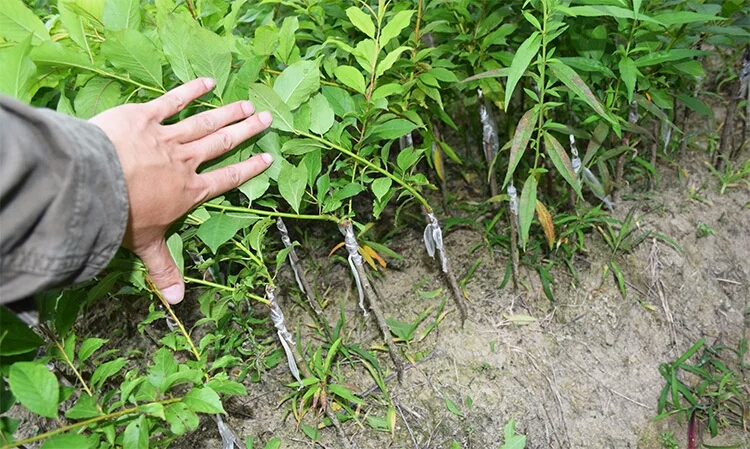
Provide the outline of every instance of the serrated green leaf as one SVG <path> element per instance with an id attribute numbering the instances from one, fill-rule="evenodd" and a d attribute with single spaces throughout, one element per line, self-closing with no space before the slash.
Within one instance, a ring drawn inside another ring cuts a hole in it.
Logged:
<path id="1" fill-rule="evenodd" d="M 371 184 L 371 188 L 377 200 L 380 201 L 383 197 L 388 191 L 391 187 L 392 183 L 392 179 L 385 177 L 381 178 L 376 178 Z"/>
<path id="2" fill-rule="evenodd" d="M 322 135 L 329 131 L 333 125 L 335 119 L 333 110 L 326 97 L 319 93 L 310 99 L 309 104 L 312 111 L 314 111 L 311 118 L 310 125 L 310 131 L 315 134 Z"/>
<path id="3" fill-rule="evenodd" d="M 44 344 L 43 340 L 22 321 L 11 310 L 0 304 L 0 323 L 3 323 L 0 327 L 0 356 L 10 356 L 28 353 L 35 350 Z"/>
<path id="4" fill-rule="evenodd" d="M 235 236 L 239 230 L 249 224 L 247 221 L 224 214 L 216 214 L 201 224 L 198 228 L 196 234 L 210 249 L 215 254 L 219 247 Z"/>
<path id="5" fill-rule="evenodd" d="M 31 35 L 17 44 L 6 48 L 0 49 L 0 92 L 11 96 L 25 103 L 29 103 L 36 91 L 31 88 L 36 82 L 36 66 L 29 56 L 31 49 Z"/>
<path id="6" fill-rule="evenodd" d="M 108 34 L 106 39 L 101 48 L 102 54 L 113 66 L 128 73 L 132 78 L 154 87 L 163 88 L 161 62 L 160 57 L 161 53 L 148 38 L 139 32 L 131 29 L 122 29 Z"/>
<path id="7" fill-rule="evenodd" d="M 188 46 L 184 43 L 189 42 L 193 26 L 188 20 L 180 15 L 174 14 L 169 14 L 164 25 L 158 28 L 159 39 L 161 39 L 165 56 L 171 67 L 175 75 L 184 83 L 196 78 L 196 76 L 188 59 Z"/>
<path id="8" fill-rule="evenodd" d="M 530 140 L 532 134 L 536 126 L 539 112 L 537 108 L 532 108 L 522 116 L 518 123 L 512 140 L 509 159 L 509 164 L 503 184 L 503 189 L 512 178 L 516 168 Z"/>
<path id="9" fill-rule="evenodd" d="M 364 77 L 361 72 L 354 67 L 346 65 L 337 66 L 334 72 L 336 78 L 343 84 L 359 93 L 364 94 L 366 89 Z"/>
<path id="10" fill-rule="evenodd" d="M 414 123 L 408 120 L 398 118 L 400 119 L 393 119 L 386 122 L 374 125 L 371 129 L 373 135 L 381 139 L 389 140 L 398 138 L 416 129 L 418 126 Z"/>
<path id="11" fill-rule="evenodd" d="M 369 37 L 375 39 L 375 26 L 370 16 L 355 6 L 351 6 L 346 10 L 346 14 L 350 20 L 352 24 Z"/>
<path id="12" fill-rule="evenodd" d="M 536 30 L 521 44 L 516 53 L 511 64 L 506 87 L 504 105 L 504 109 L 507 110 L 516 86 L 528 67 L 532 60 L 537 54 L 541 45 L 541 35 Z"/>
<path id="13" fill-rule="evenodd" d="M 392 39 L 398 37 L 403 30 L 409 25 L 414 12 L 411 10 L 407 10 L 403 11 L 400 11 L 387 21 L 386 25 L 382 28 L 379 41 L 381 46 L 385 46 Z"/>
<path id="14" fill-rule="evenodd" d="M 261 173 L 242 184 L 238 189 L 241 192 L 247 197 L 250 204 L 255 200 L 261 197 L 267 190 L 270 184 L 269 181 L 269 176 L 265 173 Z"/>
<path id="15" fill-rule="evenodd" d="M 141 415 L 136 419 L 130 422 L 123 433 L 123 449 L 148 449 L 149 445 L 148 442 L 149 438 L 148 431 L 148 425 L 145 416 Z"/>
<path id="16" fill-rule="evenodd" d="M 32 35 L 32 43 L 36 45 L 43 41 L 49 40 L 50 36 L 43 22 L 20 0 L 0 0 L 0 37 L 1 37 L 13 42 L 23 41 Z"/>
<path id="17" fill-rule="evenodd" d="M 279 76 L 274 83 L 273 90 L 277 92 L 282 101 L 288 105 L 289 109 L 293 111 L 309 99 L 312 94 L 318 91 L 320 84 L 320 73 L 317 61 L 311 61 L 301 60 L 287 67 Z"/>
<path id="18" fill-rule="evenodd" d="M 92 337 L 93 338 L 88 338 L 81 343 L 78 353 L 78 359 L 79 363 L 82 363 L 89 359 L 93 353 L 110 340 L 98 338 Z"/>
<path id="19" fill-rule="evenodd" d="M 288 105 L 284 103 L 277 93 L 269 87 L 262 84 L 254 83 L 249 86 L 248 91 L 249 98 L 254 104 L 257 111 L 269 110 L 273 114 L 274 120 L 271 126 L 272 128 L 288 132 L 294 132 L 294 121 L 292 113 Z"/>
<path id="20" fill-rule="evenodd" d="M 193 26 L 191 32 L 191 37 L 187 46 L 186 55 L 191 67 L 197 77 L 208 77 L 213 78 L 216 82 L 215 94 L 221 99 L 231 70 L 232 59 L 231 48 L 228 40 L 207 29 L 197 26 Z"/>
<path id="21" fill-rule="evenodd" d="M 30 56 L 37 66 L 68 67 L 73 67 L 83 69 L 92 69 L 91 63 L 87 60 L 85 56 L 70 47 L 65 46 L 58 42 L 47 41 L 32 49 Z"/>
<path id="22" fill-rule="evenodd" d="M 391 68 L 394 64 L 400 57 L 403 52 L 411 49 L 405 46 L 401 46 L 391 51 L 377 64 L 376 73 L 375 72 L 376 78 L 381 76 L 384 72 Z"/>
<path id="23" fill-rule="evenodd" d="M 55 435 L 46 440 L 40 449 L 80 449 L 88 446 L 87 438 L 85 436 L 73 433 L 66 433 L 68 434 Z"/>
<path id="24" fill-rule="evenodd" d="M 191 410 L 198 413 L 225 413 L 225 411 L 218 395 L 215 391 L 208 387 L 195 387 L 187 393 L 183 399 L 183 403 Z"/>
<path id="25" fill-rule="evenodd" d="M 296 213 L 298 213 L 307 182 L 307 169 L 301 162 L 300 166 L 295 166 L 291 164 L 286 164 L 282 165 L 277 181 L 279 192 Z"/>
<path id="26" fill-rule="evenodd" d="M 58 410 L 59 384 L 55 375 L 49 371 L 45 364 L 34 362 L 15 362 L 9 369 L 8 383 L 13 394 L 23 406 L 33 413 L 50 418 L 57 418 Z"/>
<path id="27" fill-rule="evenodd" d="M 567 153 L 560 143 L 558 142 L 556 138 L 547 132 L 544 133 L 545 142 L 545 148 L 556 169 L 576 192 L 579 197 L 581 197 L 581 187 L 578 178 L 573 169 L 571 161 Z"/>
<path id="28" fill-rule="evenodd" d="M 124 29 L 138 30 L 141 24 L 140 9 L 140 0 L 105 0 L 104 5 L 102 20 L 106 28 L 111 31 L 118 31 Z"/>
<path id="29" fill-rule="evenodd" d="M 100 77 L 92 77 L 83 88 L 79 89 L 74 100 L 74 105 L 77 117 L 87 119 L 92 117 L 104 111 L 121 104 L 121 86 L 118 82 L 111 79 Z"/>
<path id="30" fill-rule="evenodd" d="M 525 251 L 528 240 L 530 227 L 533 219 L 536 207 L 537 187 L 537 181 L 534 173 L 531 173 L 524 184 L 519 203 L 519 237 L 523 248 Z"/>

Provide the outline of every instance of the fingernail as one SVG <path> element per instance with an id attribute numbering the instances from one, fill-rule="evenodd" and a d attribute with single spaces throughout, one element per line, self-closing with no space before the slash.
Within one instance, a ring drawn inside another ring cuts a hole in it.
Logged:
<path id="1" fill-rule="evenodd" d="M 261 157 L 265 163 L 269 165 L 273 163 L 273 159 L 274 160 L 272 155 L 268 153 L 263 153 L 262 152 Z"/>
<path id="2" fill-rule="evenodd" d="M 214 88 L 216 84 L 215 80 L 214 80 L 210 78 L 204 78 L 203 80 L 204 86 L 205 84 L 206 89 L 210 90 Z"/>
<path id="3" fill-rule="evenodd" d="M 272 123 L 273 119 L 272 114 L 268 111 L 263 111 L 258 114 L 258 118 L 261 123 L 266 126 L 268 126 Z"/>
<path id="4" fill-rule="evenodd" d="M 241 107 L 245 115 L 250 116 L 253 112 L 254 114 L 254 108 L 253 104 L 247 101 L 243 101 L 241 104 Z"/>
<path id="5" fill-rule="evenodd" d="M 161 290 L 162 295 L 166 301 L 170 304 L 176 304 L 182 301 L 184 294 L 184 289 L 183 285 L 176 284 Z"/>

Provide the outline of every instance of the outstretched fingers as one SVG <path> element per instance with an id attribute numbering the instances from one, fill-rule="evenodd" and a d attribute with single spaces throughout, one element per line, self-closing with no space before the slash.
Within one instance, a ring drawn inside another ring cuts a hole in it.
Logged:
<path id="1" fill-rule="evenodd" d="M 267 129 L 272 120 L 271 114 L 267 111 L 263 111 L 237 123 L 222 128 L 202 138 L 193 141 L 185 145 L 185 150 L 201 162 L 211 160 L 221 155 L 234 148 L 241 143 Z"/>
<path id="2" fill-rule="evenodd" d="M 253 104 L 248 101 L 240 101 L 211 110 L 194 115 L 179 122 L 165 127 L 166 132 L 170 136 L 172 140 L 182 144 L 186 144 L 207 136 L 233 123 L 251 116 L 255 111 Z"/>
<path id="3" fill-rule="evenodd" d="M 159 122 L 161 122 L 183 110 L 189 103 L 212 90 L 215 86 L 215 81 L 210 78 L 198 78 L 173 89 L 161 96 L 147 103 L 146 104 L 152 117 Z"/>
<path id="4" fill-rule="evenodd" d="M 269 167 L 273 161 L 273 156 L 267 153 L 261 153 L 241 162 L 198 175 L 204 184 L 202 191 L 202 197 L 197 199 L 196 204 L 215 197 L 231 189 L 238 187 L 253 177 L 261 173 Z"/>

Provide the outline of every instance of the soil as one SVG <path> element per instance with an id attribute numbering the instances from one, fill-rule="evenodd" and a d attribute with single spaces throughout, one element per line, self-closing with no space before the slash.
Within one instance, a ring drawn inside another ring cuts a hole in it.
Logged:
<path id="1" fill-rule="evenodd" d="M 393 244 L 406 259 L 374 283 L 387 318 L 410 323 L 426 309 L 432 310 L 415 333 L 418 337 L 438 317 L 440 304 L 447 297 L 445 318 L 422 340 L 403 348 L 408 355 L 430 356 L 408 369 L 401 384 L 393 378 L 387 386 L 398 411 L 398 427 L 392 436 L 349 421 L 342 426 L 354 448 L 449 448 L 454 440 L 463 448 L 498 448 L 503 441 L 503 427 L 510 418 L 515 419 L 518 433 L 527 435 L 527 448 L 661 448 L 660 433 L 672 432 L 682 448 L 686 443 L 686 423 L 673 416 L 655 422 L 657 402 L 664 380 L 658 370 L 661 363 L 673 361 L 704 336 L 710 345 L 723 344 L 734 347 L 749 333 L 746 312 L 750 306 L 750 187 L 740 186 L 718 195 L 714 177 L 709 175 L 699 155 L 672 168 L 666 167 L 657 190 L 619 203 L 614 215 L 621 220 L 632 206 L 642 216 L 639 229 L 669 236 L 684 250 L 682 254 L 659 238 L 649 237 L 631 253 L 616 256 L 628 289 L 623 298 L 611 273 L 605 273 L 610 251 L 598 234 L 587 235 L 588 254 L 577 260 L 578 282 L 564 269 L 555 270 L 554 303 L 545 298 L 536 271 L 521 271 L 522 286 L 517 292 L 510 286 L 500 289 L 508 257 L 490 253 L 485 247 L 472 251 L 483 238 L 482 232 L 461 227 L 443 236 L 456 276 L 463 279 L 478 258 L 480 264 L 465 286 L 470 302 L 469 320 L 463 326 L 437 262 L 427 257 L 419 229 L 403 231 Z M 233 403 L 242 416 L 228 416 L 227 423 L 240 437 L 255 436 L 257 448 L 273 437 L 280 437 L 284 448 L 320 447 L 337 448 L 346 447 L 332 427 L 321 431 L 320 446 L 313 445 L 280 403 L 291 390 L 284 385 L 293 381 L 284 363 L 265 375 L 261 383 L 250 385 L 250 396 Z M 335 322 L 339 301 L 345 301 L 350 343 L 382 345 L 374 318 L 364 318 L 358 309 L 347 266 L 318 257 L 318 270 L 308 270 L 328 304 L 329 319 Z M 215 424 L 205 419 L 203 429 L 175 444 L 176 448 L 221 447 Z M 750 435 L 739 429 L 727 429 L 714 440 L 704 431 L 704 444 L 750 448 Z M 301 326 L 304 341 L 309 318 L 294 305 L 282 303 L 292 327 Z M 374 385 L 369 375 L 346 377 L 353 391 L 364 391 Z M 536 320 L 526 325 L 513 324 L 513 315 L 529 315 Z M 385 416 L 382 407 L 362 408 L 360 420 L 370 413 Z M 701 224 L 712 228 L 716 235 L 697 236 Z M 383 367 L 393 366 L 384 351 L 380 361 Z M 442 288 L 438 296 L 418 294 Z M 303 421 L 314 425 L 316 418 L 308 415 Z M 449 411 L 447 401 L 451 401 L 457 410 Z"/>

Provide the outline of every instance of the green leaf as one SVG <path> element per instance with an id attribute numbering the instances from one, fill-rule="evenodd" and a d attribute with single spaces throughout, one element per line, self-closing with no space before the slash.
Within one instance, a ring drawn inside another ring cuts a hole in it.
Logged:
<path id="1" fill-rule="evenodd" d="M 675 61 L 694 57 L 704 55 L 709 55 L 710 53 L 698 50 L 686 49 L 673 49 L 671 50 L 666 50 L 650 52 L 634 61 L 636 67 L 643 67 L 660 64 L 667 62 Z"/>
<path id="2" fill-rule="evenodd" d="M 78 359 L 79 363 L 82 363 L 89 359 L 93 353 L 110 340 L 98 338 L 92 337 L 93 338 L 88 338 L 82 342 L 78 352 Z"/>
<path id="3" fill-rule="evenodd" d="M 295 44 L 295 33 L 299 28 L 299 22 L 297 16 L 288 16 L 290 17 L 285 17 L 278 35 L 279 42 L 278 40 L 277 54 L 280 60 L 286 64 L 289 64 L 289 59 L 293 52 Z"/>
<path id="4" fill-rule="evenodd" d="M 0 37 L 4 38 L 10 41 L 16 42 L 24 40 L 32 35 L 32 44 L 37 45 L 43 41 L 51 39 L 43 22 L 20 0 L 0 0 Z"/>
<path id="5" fill-rule="evenodd" d="M 148 449 L 149 445 L 148 424 L 144 415 L 142 415 L 130 422 L 123 433 L 123 449 Z"/>
<path id="6" fill-rule="evenodd" d="M 165 415 L 165 420 L 169 423 L 171 431 L 176 435 L 182 435 L 189 431 L 196 430 L 199 424 L 199 419 L 195 412 L 191 411 L 183 402 L 179 402 L 167 406 L 164 411 Z"/>
<path id="7" fill-rule="evenodd" d="M 31 34 L 26 39 L 19 43 L 8 48 L 0 49 L 0 92 L 11 96 L 25 103 L 29 103 L 35 92 L 32 88 L 37 80 L 35 76 L 37 71 L 36 66 L 29 56 L 31 49 Z"/>
<path id="8" fill-rule="evenodd" d="M 279 191 L 281 195 L 294 210 L 298 214 L 300 206 L 305 191 L 307 176 L 307 169 L 301 162 L 300 166 L 295 166 L 291 164 L 285 164 L 281 166 L 277 182 Z"/>
<path id="9" fill-rule="evenodd" d="M 329 384 L 328 387 L 329 390 L 336 395 L 352 403 L 364 405 L 365 403 L 362 399 L 354 395 L 350 390 L 345 387 L 341 385 L 335 384 Z"/>
<path id="10" fill-rule="evenodd" d="M 725 21 L 730 19 L 714 15 L 689 11 L 673 11 L 668 13 L 656 15 L 653 19 L 667 26 L 676 25 L 680 25 L 697 22 L 720 21 Z"/>
<path id="11" fill-rule="evenodd" d="M 515 421 L 511 418 L 505 426 L 504 429 L 504 442 L 499 449 L 524 449 L 526 445 L 526 436 L 516 434 L 515 427 Z"/>
<path id="12" fill-rule="evenodd" d="M 191 410 L 198 413 L 209 413 L 213 414 L 218 413 L 226 413 L 221 403 L 221 401 L 217 393 L 209 387 L 195 387 L 187 393 L 183 399 L 183 403 Z"/>
<path id="13" fill-rule="evenodd" d="M 599 17 L 608 16 L 621 19 L 626 19 L 635 20 L 635 13 L 631 10 L 620 7 L 607 5 L 586 5 L 584 6 L 575 6 L 571 7 L 559 6 L 556 9 L 568 15 L 575 17 Z M 660 23 L 656 20 L 643 14 L 638 14 L 638 20 L 653 23 Z"/>
<path id="14" fill-rule="evenodd" d="M 254 54 L 262 56 L 268 56 L 272 55 L 276 48 L 279 41 L 279 30 L 273 22 L 268 25 L 263 25 L 256 28 L 252 45 L 252 50 Z"/>
<path id="15" fill-rule="evenodd" d="M 148 38 L 139 32 L 131 29 L 124 29 L 107 34 L 107 38 L 101 48 L 102 54 L 113 66 L 126 72 L 133 78 L 154 87 L 163 88 L 161 62 L 160 57 L 161 53 Z"/>
<path id="16" fill-rule="evenodd" d="M 269 177 L 266 173 L 262 173 L 255 176 L 238 187 L 239 191 L 243 193 L 247 197 L 250 204 L 255 200 L 261 197 L 267 190 L 269 186 Z"/>
<path id="17" fill-rule="evenodd" d="M 571 161 L 566 151 L 554 136 L 545 131 L 544 137 L 545 139 L 545 148 L 556 169 L 576 192 L 579 197 L 582 197 L 580 183 L 573 169 Z"/>
<path id="18" fill-rule="evenodd" d="M 68 434 L 55 435 L 46 440 L 40 449 L 78 449 L 88 447 L 88 442 L 85 436 L 73 433 L 66 433 Z"/>
<path id="19" fill-rule="evenodd" d="M 322 135 L 330 130 L 334 123 L 334 112 L 326 97 L 322 94 L 318 93 L 310 99 L 309 104 L 314 113 L 312 115 L 310 123 L 310 131 L 318 135 Z"/>
<path id="20" fill-rule="evenodd" d="M 597 97 L 593 93 L 580 76 L 571 68 L 558 60 L 551 60 L 548 65 L 553 74 L 573 93 L 579 98 L 585 102 L 603 118 L 612 124 L 617 125 L 616 120 L 607 113 Z"/>
<path id="21" fill-rule="evenodd" d="M 337 67 L 334 71 L 336 78 L 343 84 L 359 93 L 364 94 L 366 89 L 364 77 L 361 72 L 354 67 L 347 65 L 342 65 Z"/>
<path id="22" fill-rule="evenodd" d="M 285 155 L 302 155 L 323 148 L 325 148 L 323 144 L 315 140 L 305 138 L 303 139 L 292 139 L 285 142 L 282 147 L 281 152 Z"/>
<path id="23" fill-rule="evenodd" d="M 264 449 L 279 449 L 281 446 L 281 442 L 280 438 L 276 437 L 273 438 L 272 437 L 264 447 Z"/>
<path id="24" fill-rule="evenodd" d="M 126 359 L 122 357 L 102 364 L 95 370 L 91 378 L 91 384 L 96 388 L 100 388 L 108 378 L 120 372 L 127 363 Z"/>
<path id="25" fill-rule="evenodd" d="M 409 120 L 397 118 L 399 119 L 392 119 L 384 123 L 379 123 L 370 128 L 373 135 L 381 139 L 389 140 L 398 138 L 415 130 L 418 126 Z"/>
<path id="26" fill-rule="evenodd" d="M 523 248 L 525 251 L 528 240 L 530 227 L 533 219 L 536 207 L 537 187 L 537 181 L 534 173 L 531 173 L 524 184 L 519 203 L 519 236 Z"/>
<path id="27" fill-rule="evenodd" d="M 92 69 L 91 63 L 87 60 L 85 56 L 73 49 L 56 42 L 47 41 L 31 50 L 30 58 L 39 66 L 66 67 L 72 67 L 84 69 Z"/>
<path id="28" fill-rule="evenodd" d="M 274 223 L 273 219 L 266 217 L 254 224 L 248 236 L 247 240 L 251 248 L 256 251 L 261 252 L 263 239 L 267 233 L 267 229 Z"/>
<path id="29" fill-rule="evenodd" d="M 287 67 L 276 80 L 272 89 L 277 92 L 282 101 L 285 102 L 292 111 L 296 109 L 303 103 L 307 101 L 313 93 L 317 92 L 320 86 L 320 73 L 317 61 L 311 61 L 301 60 Z"/>
<path id="30" fill-rule="evenodd" d="M 375 39 L 375 26 L 370 16 L 355 6 L 351 6 L 346 10 L 346 14 L 349 18 L 352 24 L 369 37 Z"/>
<path id="31" fill-rule="evenodd" d="M 108 109 L 112 108 L 121 104 L 121 85 L 116 81 L 110 79 L 96 76 L 90 79 L 83 88 L 79 89 L 74 100 L 74 105 L 77 117 L 87 119 L 92 117 Z"/>
<path id="32" fill-rule="evenodd" d="M 191 32 L 191 37 L 188 43 L 186 54 L 188 60 L 194 72 L 197 77 L 208 77 L 213 78 L 216 82 L 215 94 L 221 99 L 231 70 L 232 57 L 230 45 L 228 40 L 211 31 L 199 26 L 193 26 Z"/>
<path id="33" fill-rule="evenodd" d="M 43 340 L 22 321 L 11 310 L 0 304 L 0 356 L 10 356 L 28 353 L 35 350 L 44 344 Z"/>
<path id="34" fill-rule="evenodd" d="M 140 9 L 140 0 L 106 0 L 104 3 L 103 15 L 102 20 L 106 28 L 110 31 L 118 31 L 124 29 L 138 30 L 141 24 Z"/>
<path id="35" fill-rule="evenodd" d="M 189 47 L 184 43 L 189 42 L 193 27 L 191 23 L 185 18 L 176 14 L 170 14 L 167 18 L 164 26 L 158 28 L 159 39 L 161 39 L 165 56 L 177 78 L 184 83 L 196 78 L 195 74 L 187 56 Z"/>
<path id="36" fill-rule="evenodd" d="M 88 44 L 86 39 L 83 18 L 79 13 L 75 11 L 77 6 L 75 0 L 60 0 L 57 4 L 61 22 L 67 31 L 71 39 L 72 40 L 83 49 L 88 49 Z"/>
<path id="37" fill-rule="evenodd" d="M 507 110 L 516 86 L 526 70 L 533 58 L 535 58 L 539 50 L 541 43 L 541 34 L 535 30 L 521 45 L 518 49 L 512 61 L 506 87 L 504 105 L 504 109 Z"/>
<path id="38" fill-rule="evenodd" d="M 274 120 L 271 127 L 281 131 L 294 132 L 294 120 L 290 108 L 279 96 L 274 90 L 263 84 L 254 83 L 249 86 L 249 98 L 254 104 L 257 111 L 269 110 L 274 115 Z"/>
<path id="39" fill-rule="evenodd" d="M 21 404 L 33 413 L 49 418 L 57 418 L 58 410 L 59 384 L 55 375 L 49 371 L 45 364 L 34 362 L 15 362 L 9 369 L 8 381 L 11 391 Z"/>
<path id="40" fill-rule="evenodd" d="M 629 57 L 625 56 L 620 61 L 618 64 L 621 78 L 626 87 L 627 93 L 628 103 L 632 102 L 637 78 L 639 72 L 634 63 Z"/>
<path id="41" fill-rule="evenodd" d="M 238 231 L 247 225 L 247 221 L 224 214 L 216 214 L 201 224 L 198 228 L 196 234 L 211 250 L 215 254 L 219 247 L 228 241 L 236 235 Z"/>
<path id="42" fill-rule="evenodd" d="M 82 393 L 75 405 L 65 412 L 65 418 L 76 420 L 94 418 L 92 417 L 100 416 L 102 413 L 97 406 L 97 400 L 96 398 L 85 393 Z"/>
<path id="43" fill-rule="evenodd" d="M 381 178 L 376 178 L 371 184 L 371 188 L 373 193 L 379 202 L 388 191 L 391 187 L 392 183 L 392 179 L 385 177 Z"/>
<path id="44" fill-rule="evenodd" d="M 539 112 L 538 108 L 532 108 L 524 114 L 518 123 L 512 140 L 509 160 L 509 164 L 503 184 L 503 189 L 512 178 L 517 165 L 521 159 L 536 126 Z"/>
<path id="45" fill-rule="evenodd" d="M 446 405 L 447 409 L 456 416 L 463 417 L 463 413 L 459 410 L 456 404 L 446 395 L 445 397 Z"/>
<path id="46" fill-rule="evenodd" d="M 376 77 L 380 77 L 383 73 L 392 67 L 394 63 L 398 60 L 403 52 L 411 49 L 405 46 L 401 46 L 389 52 L 386 57 L 377 64 L 376 73 L 375 72 Z"/>
<path id="47" fill-rule="evenodd" d="M 177 233 L 173 233 L 166 241 L 169 252 L 177 267 L 181 275 L 184 275 L 184 269 L 185 267 L 183 251 L 183 241 L 181 236 Z"/>
<path id="48" fill-rule="evenodd" d="M 407 10 L 403 11 L 400 11 L 387 21 L 386 25 L 382 28 L 379 40 L 381 47 L 385 46 L 392 39 L 398 37 L 403 30 L 409 25 L 414 12 L 411 10 Z"/>

